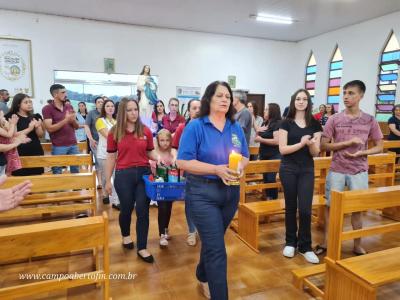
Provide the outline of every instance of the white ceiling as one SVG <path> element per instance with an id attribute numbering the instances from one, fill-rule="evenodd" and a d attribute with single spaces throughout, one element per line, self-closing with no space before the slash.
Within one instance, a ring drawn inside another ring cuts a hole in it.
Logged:
<path id="1" fill-rule="evenodd" d="M 0 9 L 4 9 L 40 13 L 130 24 L 166 28 L 215 33 L 289 41 L 298 41 L 327 32 L 391 13 L 400 10 L 400 0 L 142 0 L 138 1 L 130 0 L 0 0 Z M 259 23 L 249 18 L 249 14 L 265 13 L 291 17 L 299 21 L 291 25 L 282 25 Z"/>

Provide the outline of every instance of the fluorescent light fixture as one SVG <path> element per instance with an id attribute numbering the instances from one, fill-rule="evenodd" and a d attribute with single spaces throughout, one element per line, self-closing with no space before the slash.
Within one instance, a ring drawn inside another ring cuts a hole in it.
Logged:
<path id="1" fill-rule="evenodd" d="M 273 15 L 262 14 L 258 14 L 256 15 L 250 15 L 250 17 L 256 19 L 257 21 L 264 22 L 274 23 L 281 24 L 286 24 L 288 25 L 293 24 L 294 20 L 293 19 L 289 17 L 285 17 Z"/>

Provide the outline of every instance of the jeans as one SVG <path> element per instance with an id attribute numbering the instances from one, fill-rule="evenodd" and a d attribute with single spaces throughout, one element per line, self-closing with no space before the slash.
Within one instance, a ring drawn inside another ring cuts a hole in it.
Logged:
<path id="1" fill-rule="evenodd" d="M 97 147 L 94 148 L 90 146 L 90 143 L 89 145 L 94 158 L 95 166 L 96 170 L 98 170 L 99 166 L 97 158 Z M 96 142 L 98 142 L 97 140 Z"/>
<path id="2" fill-rule="evenodd" d="M 312 250 L 311 243 L 311 219 L 312 205 L 314 186 L 314 166 L 304 166 L 301 162 L 297 163 L 293 162 L 282 162 L 280 168 L 280 177 L 284 191 L 285 203 L 285 215 L 286 237 L 286 246 L 291 246 L 299 249 L 300 252 L 304 253 Z M 297 207 L 299 211 L 299 225 L 297 228 Z"/>
<path id="3" fill-rule="evenodd" d="M 159 234 L 161 237 L 161 234 L 166 234 L 166 232 L 168 228 L 170 220 L 172 207 L 173 201 L 158 201 L 158 218 Z"/>
<path id="4" fill-rule="evenodd" d="M 270 172 L 272 173 L 263 173 L 263 182 L 266 183 L 276 183 L 276 177 L 277 173 L 276 173 Z M 271 189 L 266 189 L 266 197 L 270 199 L 277 199 L 278 197 L 278 189 L 276 188 L 269 188 Z M 274 155 L 267 158 L 265 158 L 262 156 L 259 158 L 262 160 L 274 160 L 281 159 L 281 155 L 278 153 Z"/>
<path id="5" fill-rule="evenodd" d="M 6 169 L 7 165 L 3 165 L 5 166 L 0 166 L 0 176 L 3 175 L 7 174 L 6 173 Z"/>
<path id="6" fill-rule="evenodd" d="M 71 155 L 80 154 L 77 143 L 76 145 L 66 146 L 56 146 L 52 145 L 52 155 Z M 61 174 L 62 172 L 62 167 L 52 167 L 52 170 L 53 174 Z M 79 166 L 70 166 L 70 172 L 73 173 L 79 173 Z"/>
<path id="7" fill-rule="evenodd" d="M 99 172 L 101 176 L 101 182 L 103 194 L 103 197 L 107 196 L 106 195 L 106 188 L 105 190 L 106 180 L 105 172 L 106 159 L 102 159 L 98 158 L 97 160 L 99 167 L 98 173 Z M 118 205 L 119 203 L 118 195 L 117 195 L 114 184 L 112 186 L 112 194 L 110 198 L 110 202 L 113 204 Z M 115 181 L 115 169 L 112 175 L 112 181 L 116 182 Z"/>
<path id="8" fill-rule="evenodd" d="M 191 216 L 198 231 L 201 241 L 201 249 L 200 260 L 196 270 L 196 276 L 199 281 L 208 283 L 212 299 L 219 300 L 228 299 L 227 272 L 227 258 L 224 237 L 225 232 L 231 221 L 237 209 L 239 200 L 239 186 L 226 186 L 221 180 L 215 179 L 208 179 L 200 176 L 188 175 L 186 185 L 186 200 Z"/>
<path id="9" fill-rule="evenodd" d="M 189 206 L 185 200 L 185 211 L 186 219 L 188 227 L 189 234 L 190 233 L 195 233 L 196 231 L 196 227 L 194 223 L 190 213 Z"/>
<path id="10" fill-rule="evenodd" d="M 340 191 L 344 191 L 345 185 L 351 190 L 359 190 L 368 189 L 368 172 L 366 171 L 358 173 L 353 175 L 340 173 L 329 171 L 326 180 L 326 186 L 325 190 L 326 204 L 329 208 L 330 204 L 331 192 L 333 190 Z"/>
<path id="11" fill-rule="evenodd" d="M 120 224 L 121 233 L 123 237 L 130 236 L 131 216 L 136 202 L 136 213 L 137 219 L 136 224 L 137 246 L 137 250 L 139 251 L 147 248 L 147 241 L 149 226 L 149 201 L 145 193 L 145 185 L 142 176 L 150 174 L 150 167 L 132 167 L 130 168 L 115 171 L 115 177 L 114 184 L 120 203 L 119 226 Z"/>

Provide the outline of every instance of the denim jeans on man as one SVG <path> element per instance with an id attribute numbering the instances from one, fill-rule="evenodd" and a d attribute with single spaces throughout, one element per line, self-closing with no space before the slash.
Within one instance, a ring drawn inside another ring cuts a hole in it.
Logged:
<path id="1" fill-rule="evenodd" d="M 198 280 L 202 282 L 208 282 L 209 287 L 212 299 L 223 300 L 228 299 L 227 274 L 227 258 L 224 237 L 225 232 L 236 212 L 239 200 L 239 186 L 226 186 L 220 179 L 207 179 L 200 176 L 188 175 L 186 185 L 186 196 L 185 200 L 190 212 L 191 216 L 198 231 L 202 244 L 201 248 L 200 261 L 197 267 L 196 274 Z"/>
<path id="2" fill-rule="evenodd" d="M 132 167 L 126 169 L 116 170 L 115 173 L 114 185 L 120 202 L 120 208 L 119 221 L 122 237 L 130 236 L 131 216 L 136 202 L 136 214 L 137 218 L 136 222 L 137 250 L 139 251 L 147 248 L 147 242 L 149 226 L 149 201 L 145 193 L 145 185 L 142 176 L 150 174 L 150 167 Z"/>
<path id="3" fill-rule="evenodd" d="M 71 155 L 80 154 L 79 149 L 77 144 L 69 146 L 56 146 L 52 145 L 52 155 Z M 61 174 L 62 172 L 62 167 L 52 167 L 52 170 L 53 174 Z M 79 166 L 70 166 L 70 172 L 73 173 L 79 173 Z"/>
<path id="4" fill-rule="evenodd" d="M 305 165 L 301 162 L 296 163 L 292 162 L 288 163 L 282 162 L 279 171 L 280 177 L 284 191 L 285 203 L 285 214 L 286 236 L 286 246 L 291 246 L 298 249 L 300 252 L 304 253 L 312 250 L 311 243 L 311 219 L 312 205 L 314 186 L 314 165 Z M 297 226 L 297 207 L 299 211 L 299 226 Z"/>

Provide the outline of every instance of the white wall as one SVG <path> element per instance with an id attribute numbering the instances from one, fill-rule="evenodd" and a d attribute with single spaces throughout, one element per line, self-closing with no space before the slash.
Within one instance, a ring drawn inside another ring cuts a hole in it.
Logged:
<path id="1" fill-rule="evenodd" d="M 38 101 L 44 101 L 50 97 L 48 90 L 53 81 L 53 70 L 65 70 L 103 72 L 103 57 L 115 57 L 116 73 L 138 74 L 145 63 L 151 65 L 152 73 L 160 76 L 159 97 L 164 100 L 176 95 L 176 85 L 191 86 L 202 86 L 202 93 L 209 82 L 216 80 L 227 80 L 228 75 L 237 75 L 237 88 L 247 89 L 254 93 L 265 93 L 267 100 L 281 102 L 283 107 L 288 103 L 290 95 L 297 87 L 290 71 L 295 61 L 293 57 L 296 47 L 296 43 L 280 42 L 231 36 L 152 28 L 91 21 L 69 18 L 0 10 L 0 35 L 28 39 L 32 41 L 34 84 L 36 103 L 35 108 L 39 105 Z"/>
<path id="2" fill-rule="evenodd" d="M 378 68 L 381 53 L 392 28 L 400 41 L 400 11 L 389 15 L 348 27 L 305 40 L 298 43 L 297 52 L 297 62 L 296 67 L 299 71 L 296 75 L 296 81 L 299 85 L 304 83 L 305 68 L 310 51 L 313 51 L 316 59 L 317 65 L 315 104 L 326 103 L 329 72 L 329 63 L 336 44 L 338 44 L 342 52 L 344 65 L 343 70 L 342 85 L 351 80 L 359 79 L 365 82 L 367 89 L 365 96 L 361 103 L 361 109 L 374 115 L 375 111 L 376 96 L 377 88 Z M 400 100 L 399 90 L 398 88 L 397 99 Z"/>

